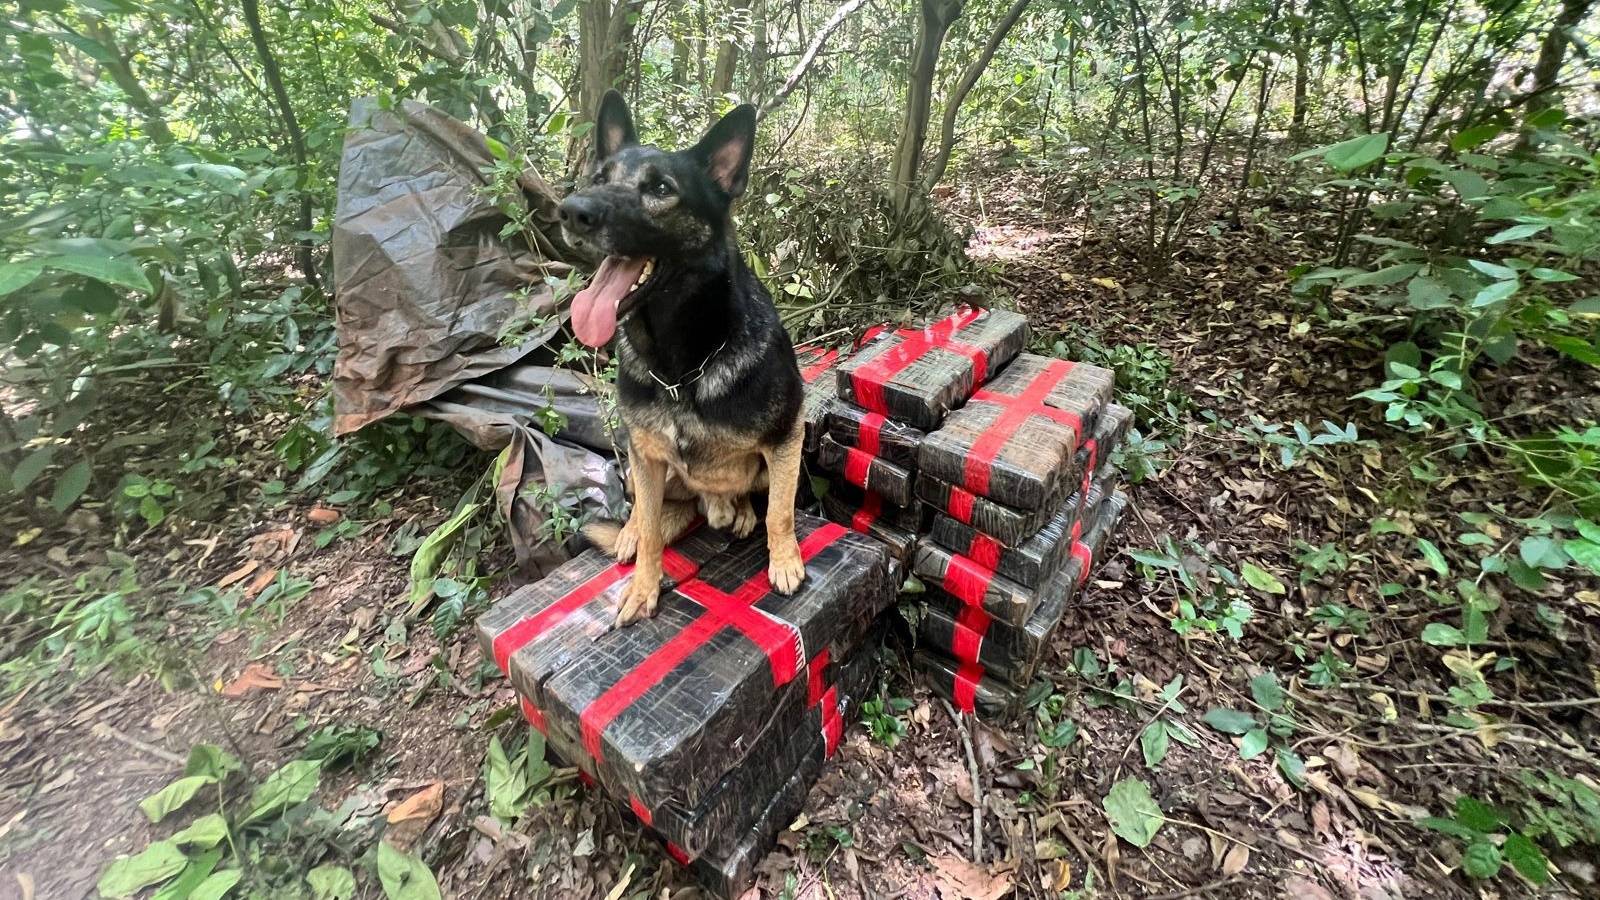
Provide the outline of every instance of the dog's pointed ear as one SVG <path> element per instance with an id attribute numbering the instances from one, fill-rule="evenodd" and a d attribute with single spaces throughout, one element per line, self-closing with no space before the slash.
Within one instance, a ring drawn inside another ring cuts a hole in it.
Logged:
<path id="1" fill-rule="evenodd" d="M 615 89 L 609 89 L 602 99 L 596 119 L 595 136 L 595 158 L 596 162 L 606 159 L 624 147 L 638 143 L 638 138 L 625 98 Z"/>
<path id="2" fill-rule="evenodd" d="M 715 124 L 693 149 L 694 155 L 703 162 L 713 180 L 734 200 L 744 193 L 747 183 L 755 136 L 757 114 L 754 105 L 743 104 L 730 111 Z"/>

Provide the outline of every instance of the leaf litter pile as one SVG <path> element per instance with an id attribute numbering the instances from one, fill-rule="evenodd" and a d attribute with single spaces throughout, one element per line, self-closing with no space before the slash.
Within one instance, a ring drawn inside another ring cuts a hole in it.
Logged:
<path id="1" fill-rule="evenodd" d="M 1016 723 L 991 727 L 959 718 L 896 657 L 750 896 L 963 898 L 1124 896 L 1349 897 L 1592 895 L 1599 889 L 1599 592 L 1582 568 L 1503 523 L 1536 512 L 1506 473 L 1444 455 L 1428 491 L 1410 479 L 1415 452 L 1385 435 L 1372 405 L 1350 400 L 1383 367 L 1382 353 L 1310 322 L 1282 273 L 1308 254 L 1288 236 L 1247 227 L 1196 236 L 1162 274 L 1132 261 L 1113 245 L 1119 224 L 1033 200 L 1051 191 L 1009 171 L 951 197 L 952 212 L 976 229 L 970 252 L 993 265 L 1036 330 L 1035 348 L 1116 369 L 1119 395 L 1139 416 L 1120 465 L 1136 475 L 1124 527 L 1063 627 Z M 408 615 L 407 550 L 449 515 L 460 485 L 419 478 L 403 505 L 354 521 L 327 506 L 240 508 L 140 553 L 144 583 L 184 583 L 190 602 L 142 607 L 154 626 L 141 653 L 28 686 L 0 702 L 0 868 L 21 897 L 132 896 L 157 883 L 172 896 L 693 897 L 692 881 L 614 807 L 588 797 L 574 770 L 553 767 L 467 628 L 436 627 Z M 1514 594 L 1485 582 L 1473 561 L 1503 544 L 1541 579 Z M 105 556 L 88 532 L 64 539 L 69 554 Z M 1542 382 L 1510 376 L 1501 388 L 1511 399 Z"/>

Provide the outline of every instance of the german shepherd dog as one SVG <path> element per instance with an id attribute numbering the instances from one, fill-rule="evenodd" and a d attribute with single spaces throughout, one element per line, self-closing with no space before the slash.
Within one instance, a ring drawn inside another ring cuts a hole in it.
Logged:
<path id="1" fill-rule="evenodd" d="M 569 195 L 560 206 L 560 219 L 570 244 L 603 257 L 590 284 L 574 297 L 570 321 L 582 343 L 600 349 L 615 337 L 620 415 L 627 426 L 634 505 L 627 524 L 600 523 L 585 530 L 591 540 L 623 561 L 638 560 L 616 621 L 620 627 L 656 613 L 664 547 L 677 538 L 702 511 L 708 524 L 746 537 L 757 524 L 750 492 L 767 490 L 766 527 L 771 587 L 786 595 L 796 591 L 806 575 L 795 534 L 794 509 L 801 462 L 803 385 L 790 341 L 769 294 L 743 262 L 734 234 L 731 207 L 746 189 L 756 127 L 756 109 L 745 104 L 729 112 L 694 146 L 673 153 L 640 143 L 624 98 L 613 89 L 604 96 L 594 125 L 595 160 L 589 185 Z"/>

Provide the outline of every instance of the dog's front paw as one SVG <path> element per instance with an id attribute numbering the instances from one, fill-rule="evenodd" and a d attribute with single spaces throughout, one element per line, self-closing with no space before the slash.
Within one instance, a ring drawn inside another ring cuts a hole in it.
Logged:
<path id="1" fill-rule="evenodd" d="M 638 540 L 638 531 L 635 527 L 633 519 L 630 517 L 629 521 L 623 526 L 616 538 L 614 554 L 618 561 L 626 563 L 632 561 L 637 554 Z"/>
<path id="2" fill-rule="evenodd" d="M 643 579 L 636 574 L 630 583 L 624 595 L 623 602 L 618 614 L 616 622 L 617 627 L 625 627 L 643 619 L 653 617 L 656 613 L 659 595 L 659 579 Z"/>
<path id="3" fill-rule="evenodd" d="M 753 532 L 759 520 L 748 496 L 739 501 L 732 525 L 731 532 L 735 538 L 744 538 Z"/>
<path id="4" fill-rule="evenodd" d="M 791 595 L 798 589 L 806 576 L 804 562 L 798 552 L 778 556 L 774 556 L 769 564 L 768 575 L 772 587 L 779 593 L 785 595 Z"/>

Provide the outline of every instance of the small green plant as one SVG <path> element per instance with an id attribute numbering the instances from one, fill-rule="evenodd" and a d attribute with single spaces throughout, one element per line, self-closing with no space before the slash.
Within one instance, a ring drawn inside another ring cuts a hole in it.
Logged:
<path id="1" fill-rule="evenodd" d="M 1454 837 L 1462 844 L 1461 871 L 1472 878 L 1482 880 L 1496 878 L 1507 863 L 1518 873 L 1537 886 L 1549 881 L 1548 860 L 1534 841 L 1512 826 L 1507 816 L 1494 808 L 1467 795 L 1457 797 L 1453 814 L 1447 817 L 1427 817 L 1417 821 L 1420 826 Z"/>
<path id="2" fill-rule="evenodd" d="M 1205 547 L 1194 541 L 1180 543 L 1168 536 L 1161 547 L 1149 550 L 1131 550 L 1124 551 L 1139 564 L 1141 577 L 1148 581 L 1155 581 L 1164 573 L 1176 581 L 1178 614 L 1172 620 L 1172 629 L 1180 635 L 1223 632 L 1236 641 L 1243 637 L 1245 624 L 1254 616 L 1253 606 L 1245 599 L 1244 587 L 1248 586 L 1267 593 L 1282 593 L 1284 589 L 1275 577 L 1249 563 L 1245 563 L 1245 578 L 1241 579 L 1231 568 L 1215 559 Z M 1194 566 L 1185 565 L 1185 556 L 1199 564 Z"/>
<path id="3" fill-rule="evenodd" d="M 1305 788 L 1305 763 L 1286 741 L 1295 733 L 1296 725 L 1291 715 L 1288 695 L 1271 672 L 1254 677 L 1248 684 L 1257 712 L 1243 711 L 1214 706 L 1205 713 L 1202 721 L 1215 730 L 1240 739 L 1238 747 L 1241 759 L 1253 759 L 1274 748 L 1277 766 L 1284 777 L 1297 787 Z"/>
<path id="4" fill-rule="evenodd" d="M 895 747 L 907 732 L 907 727 L 903 715 L 915 705 L 909 698 L 889 697 L 884 692 L 863 703 L 861 709 L 862 721 L 866 724 L 873 739 L 889 747 Z"/>
<path id="5" fill-rule="evenodd" d="M 525 736 L 513 745 L 514 751 L 507 753 L 497 736 L 491 737 L 484 765 L 485 790 L 489 800 L 491 814 L 507 826 L 522 816 L 528 807 L 546 805 L 550 799 L 549 784 L 553 770 L 547 758 L 544 736 L 532 727 L 521 729 Z"/>

